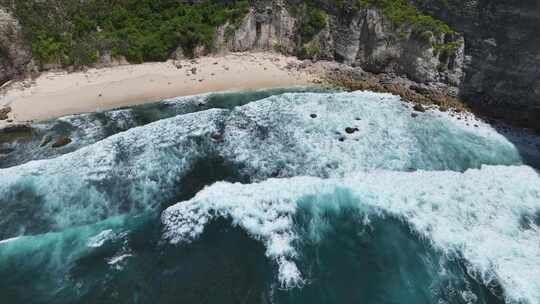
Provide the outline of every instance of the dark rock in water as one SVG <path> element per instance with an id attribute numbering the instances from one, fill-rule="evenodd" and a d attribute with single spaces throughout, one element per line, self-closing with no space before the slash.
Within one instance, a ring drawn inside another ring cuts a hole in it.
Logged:
<path id="1" fill-rule="evenodd" d="M 25 141 L 31 140 L 34 134 L 34 129 L 28 124 L 15 124 L 13 125 L 9 125 L 4 127 L 0 129 L 0 144 L 3 143 Z"/>
<path id="2" fill-rule="evenodd" d="M 359 131 L 359 129 L 355 127 L 356 128 L 347 127 L 346 129 L 345 127 L 345 132 L 348 134 L 352 134 L 358 131 Z"/>
<path id="3" fill-rule="evenodd" d="M 214 132 L 209 136 L 212 138 L 212 139 L 218 141 L 216 140 L 221 140 L 223 138 L 223 134 L 220 132 L 216 132 L 218 131 Z"/>
<path id="4" fill-rule="evenodd" d="M 0 108 L 0 120 L 4 120 L 8 119 L 8 114 L 12 111 L 11 107 L 2 107 L 4 108 Z"/>
<path id="5" fill-rule="evenodd" d="M 311 114 L 310 117 L 313 118 L 317 118 L 317 115 L 315 114 Z"/>
<path id="6" fill-rule="evenodd" d="M 50 134 L 48 134 L 44 136 L 40 144 L 40 147 L 44 147 L 45 146 L 51 142 L 53 138 Z"/>
<path id="7" fill-rule="evenodd" d="M 32 127 L 28 124 L 17 124 L 13 125 L 7 126 L 2 129 L 0 129 L 0 133 L 23 133 L 32 132 Z"/>
<path id="8" fill-rule="evenodd" d="M 0 155 L 5 155 L 9 154 L 15 150 L 11 148 L 0 148 Z"/>
<path id="9" fill-rule="evenodd" d="M 341 142 L 344 142 L 345 140 L 345 138 L 344 137 L 340 137 L 338 140 Z"/>
<path id="10" fill-rule="evenodd" d="M 419 115 L 417 113 L 411 113 L 411 117 L 415 118 Z"/>
<path id="11" fill-rule="evenodd" d="M 418 112 L 424 112 L 426 111 L 424 107 L 420 104 L 416 104 L 413 108 L 413 110 L 417 111 Z"/>
<path id="12" fill-rule="evenodd" d="M 64 135 L 61 135 L 52 145 L 53 148 L 59 148 L 67 145 L 73 141 L 68 137 Z"/>

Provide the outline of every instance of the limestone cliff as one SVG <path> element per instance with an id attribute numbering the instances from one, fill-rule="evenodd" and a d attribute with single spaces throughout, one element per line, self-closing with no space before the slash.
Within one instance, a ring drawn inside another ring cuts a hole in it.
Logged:
<path id="1" fill-rule="evenodd" d="M 231 25 L 226 25 L 219 31 L 216 39 L 215 49 L 219 51 L 241 51 L 261 49 L 271 49 L 298 55 L 339 61 L 362 68 L 367 71 L 378 73 L 392 73 L 405 75 L 415 81 L 423 83 L 438 82 L 457 87 L 461 82 L 463 74 L 463 38 L 458 34 L 451 37 L 444 35 L 422 39 L 414 34 L 409 26 L 398 27 L 385 17 L 379 9 L 369 6 L 354 10 L 352 1 L 337 10 L 331 1 L 318 3 L 328 17 L 325 25 L 309 40 L 302 39 L 300 31 L 301 24 L 307 17 L 294 6 L 303 5 L 298 1 L 254 1 L 249 13 L 238 27 L 231 30 Z M 455 47 L 450 52 L 437 50 L 436 45 L 443 45 L 450 41 L 455 42 Z"/>
<path id="2" fill-rule="evenodd" d="M 28 47 L 24 41 L 19 23 L 14 17 L 0 7 L 0 86 L 3 84 L 26 70 L 28 64 L 31 60 L 31 54 Z"/>
<path id="3" fill-rule="evenodd" d="M 412 2 L 426 12 L 446 21 L 453 27 L 464 34 L 466 62 L 464 66 L 465 76 L 461 85 L 462 97 L 478 111 L 526 126 L 533 126 L 540 131 L 540 2 L 536 0 L 507 1 L 499 0 L 442 0 L 423 1 L 417 0 Z"/>

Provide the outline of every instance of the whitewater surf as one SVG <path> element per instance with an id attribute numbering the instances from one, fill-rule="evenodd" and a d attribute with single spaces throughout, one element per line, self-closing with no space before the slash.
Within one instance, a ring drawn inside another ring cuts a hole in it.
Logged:
<path id="1" fill-rule="evenodd" d="M 21 153 L 2 164 L 0 176 L 0 294 L 6 303 L 217 303 L 540 303 L 540 176 L 533 166 L 539 139 L 531 135 L 505 133 L 473 117 L 432 110 L 416 114 L 411 105 L 392 95 L 367 92 L 328 92 L 312 89 L 193 96 L 164 101 L 158 105 L 73 116 L 37 125 L 38 133 L 71 130 L 74 143 L 54 152 Z M 19 147 L 39 147 L 38 141 L 13 144 Z"/>

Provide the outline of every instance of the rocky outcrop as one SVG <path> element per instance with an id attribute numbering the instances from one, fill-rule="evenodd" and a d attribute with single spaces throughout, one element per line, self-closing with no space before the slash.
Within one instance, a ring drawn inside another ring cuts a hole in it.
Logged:
<path id="1" fill-rule="evenodd" d="M 445 86 L 444 91 L 448 91 L 466 101 L 475 112 L 523 126 L 540 130 L 540 34 L 540 2 L 533 0 L 514 1 L 492 0 L 432 0 L 428 1 L 408 0 L 423 12 L 446 22 L 460 34 L 433 36 L 428 42 L 406 29 L 396 27 L 380 9 L 368 6 L 358 10 L 353 8 L 355 1 L 340 1 L 341 7 L 333 0 L 311 1 L 328 14 L 327 26 L 308 43 L 299 37 L 299 26 L 305 16 L 292 14 L 290 8 L 302 5 L 303 1 L 291 0 L 285 1 L 255 0 L 249 13 L 238 28 L 228 28 L 229 36 L 225 35 L 226 30 L 222 30 L 220 51 L 244 51 L 258 49 L 273 49 L 297 55 L 303 49 L 316 50 L 315 58 L 331 59 L 374 73 L 383 73 L 406 76 L 417 83 Z M 443 52 L 434 46 L 450 43 L 457 47 Z"/>
<path id="2" fill-rule="evenodd" d="M 286 1 L 280 0 L 275 1 L 253 1 L 250 10 L 243 20 L 238 25 L 228 23 L 220 27 L 214 40 L 214 49 L 219 52 L 229 51 L 236 52 L 255 50 L 279 50 L 285 52 L 292 53 L 295 47 L 296 29 L 297 18 L 292 17 L 287 9 L 287 5 Z"/>
<path id="3" fill-rule="evenodd" d="M 459 41 L 459 45 L 447 58 L 443 58 L 435 49 L 435 43 L 443 44 L 448 37 L 431 37 L 432 41 L 425 41 L 418 38 L 409 31 L 404 33 L 397 32 L 395 27 L 383 14 L 379 9 L 365 8 L 344 18 L 340 16 L 333 16 L 331 25 L 334 41 L 335 59 L 361 67 L 367 71 L 378 73 L 384 72 L 405 75 L 413 80 L 421 83 L 440 82 L 455 86 L 459 84 L 463 75 L 462 71 L 463 59 L 463 42 L 462 37 L 451 37 L 455 40 Z"/>
<path id="4" fill-rule="evenodd" d="M 461 84 L 461 96 L 477 111 L 521 125 L 540 129 L 540 2 L 536 0 L 523 0 L 517 1 L 489 0 L 433 0 L 431 1 L 411 1 L 423 10 L 445 21 L 465 35 L 465 52 L 464 79 Z"/>
<path id="5" fill-rule="evenodd" d="M 381 11 L 370 6 L 359 10 L 352 9 L 353 1 L 349 1 L 349 5 L 338 9 L 331 1 L 318 3 L 328 17 L 326 27 L 322 28 L 310 41 L 303 41 L 299 28 L 303 18 L 307 18 L 301 12 L 291 13 L 291 7 L 301 5 L 298 1 L 254 1 L 249 13 L 237 28 L 227 24 L 218 30 L 214 48 L 219 51 L 278 50 L 282 52 L 298 55 L 339 61 L 372 72 L 405 75 L 415 81 L 422 83 L 443 83 L 457 88 L 463 78 L 463 39 L 459 34 L 455 37 L 439 36 L 426 41 L 415 36 L 410 29 L 404 28 L 397 29 L 384 15 Z M 441 45 L 449 41 L 455 41 L 457 47 L 443 56 L 434 46 Z M 298 54 L 303 51 L 308 54 Z"/>
<path id="6" fill-rule="evenodd" d="M 31 60 L 31 53 L 28 46 L 24 42 L 21 28 L 18 21 L 13 16 L 0 7 L 0 85 L 1 85 L 25 71 L 27 66 Z"/>

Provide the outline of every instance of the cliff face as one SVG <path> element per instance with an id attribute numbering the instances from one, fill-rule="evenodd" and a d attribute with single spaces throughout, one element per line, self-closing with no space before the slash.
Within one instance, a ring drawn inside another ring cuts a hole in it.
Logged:
<path id="1" fill-rule="evenodd" d="M 328 24 L 311 42 L 300 41 L 297 31 L 301 19 L 290 13 L 291 6 L 299 5 L 304 1 L 255 1 L 249 16 L 235 33 L 233 42 L 228 44 L 231 51 L 277 47 L 293 54 L 303 45 L 319 50 L 315 57 L 340 61 L 376 73 L 382 72 L 404 75 L 419 83 L 440 83 L 454 87 L 457 94 L 479 113 L 498 118 L 520 125 L 540 129 L 540 34 L 540 2 L 536 0 L 508 1 L 500 0 L 412 0 L 408 1 L 424 12 L 446 22 L 454 29 L 463 35 L 446 35 L 431 38 L 440 44 L 451 41 L 457 41 L 457 47 L 449 53 L 443 54 L 432 46 L 434 41 L 427 42 L 409 33 L 405 35 L 383 14 L 382 10 L 371 7 L 353 10 L 354 1 L 342 1 L 343 7 L 337 7 L 336 1 L 327 0 L 311 1 L 328 13 Z"/>
<path id="2" fill-rule="evenodd" d="M 411 28 L 406 26 L 399 28 L 384 16 L 381 10 L 368 6 L 358 9 L 353 8 L 353 1 L 338 9 L 332 1 L 322 1 L 316 4 L 327 17 L 325 24 L 317 33 L 308 39 L 303 38 L 300 28 L 308 17 L 295 6 L 302 5 L 300 1 L 281 1 L 253 1 L 251 10 L 238 28 L 231 30 L 229 24 L 219 31 L 215 46 L 218 51 L 241 51 L 261 49 L 270 49 L 322 59 L 336 60 L 351 65 L 360 67 L 367 71 L 377 73 L 391 73 L 405 75 L 415 81 L 422 83 L 441 83 L 456 87 L 461 83 L 463 75 L 463 39 L 459 34 L 452 37 L 443 35 L 422 39 L 413 33 Z M 443 45 L 449 42 L 455 42 L 455 47 L 450 51 L 441 51 L 436 49 L 436 45 Z"/>
<path id="3" fill-rule="evenodd" d="M 11 79 L 15 77 L 26 70 L 26 67 L 31 60 L 31 54 L 28 47 L 24 42 L 20 26 L 17 20 L 4 10 L 0 8 L 0 86 Z"/>
<path id="4" fill-rule="evenodd" d="M 536 0 L 507 1 L 499 0 L 448 0 L 443 5 L 443 1 L 418 1 L 413 1 L 419 8 L 448 22 L 451 26 L 464 34 L 466 62 L 464 66 L 465 76 L 461 85 L 461 96 L 478 111 L 526 126 L 540 127 L 540 2 Z"/>

